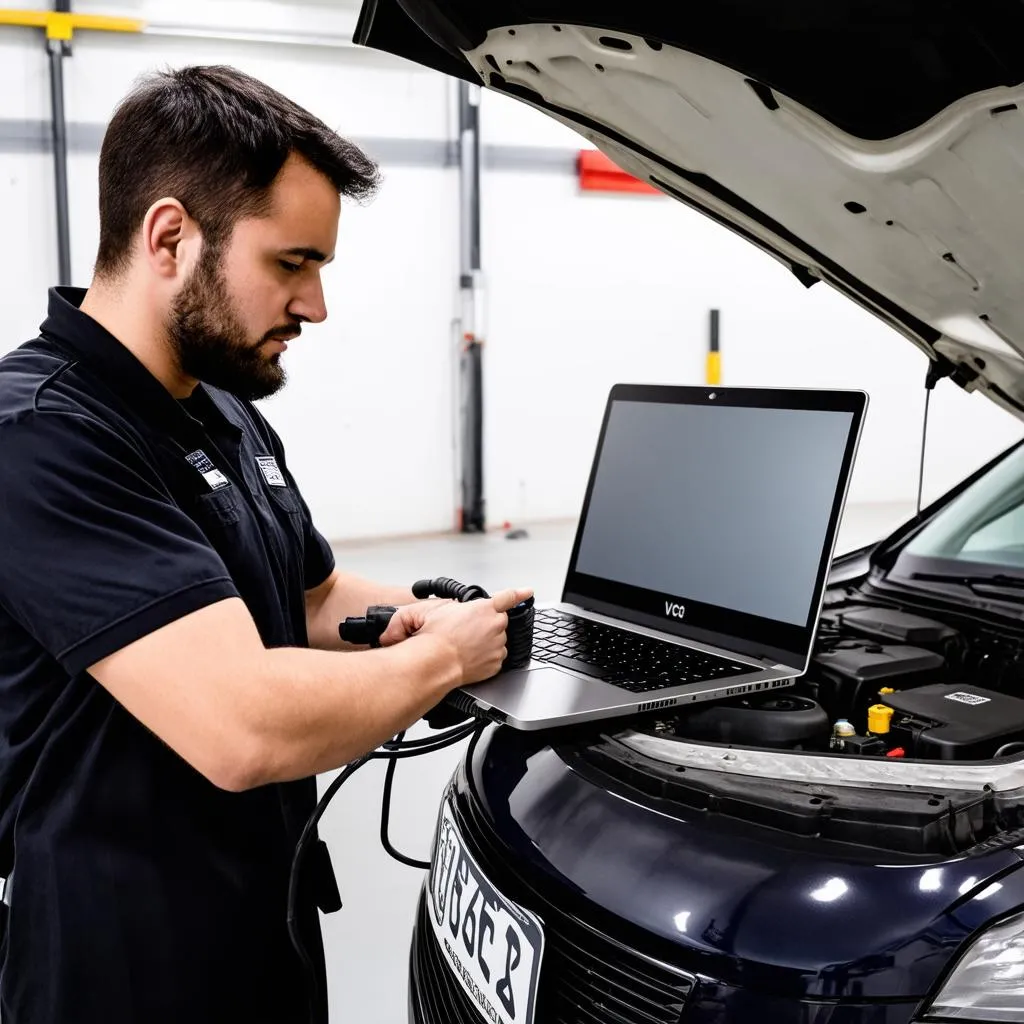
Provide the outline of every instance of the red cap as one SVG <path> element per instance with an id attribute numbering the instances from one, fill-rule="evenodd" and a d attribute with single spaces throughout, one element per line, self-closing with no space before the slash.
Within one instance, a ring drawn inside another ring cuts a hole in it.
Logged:
<path id="1" fill-rule="evenodd" d="M 898 747 L 887 752 L 886 756 L 893 758 L 901 758 L 906 756 L 904 748 Z"/>

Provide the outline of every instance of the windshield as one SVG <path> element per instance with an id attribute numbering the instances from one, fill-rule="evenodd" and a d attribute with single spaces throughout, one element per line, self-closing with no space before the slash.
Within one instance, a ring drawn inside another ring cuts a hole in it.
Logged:
<path id="1" fill-rule="evenodd" d="M 923 574 L 949 574 L 954 576 L 1008 574 L 1024 578 L 1024 446 L 1012 453 L 943 509 L 900 553 L 891 574 L 906 577 Z"/>

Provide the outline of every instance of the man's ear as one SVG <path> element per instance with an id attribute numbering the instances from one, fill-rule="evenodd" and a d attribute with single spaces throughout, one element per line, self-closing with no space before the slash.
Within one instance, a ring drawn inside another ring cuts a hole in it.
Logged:
<path id="1" fill-rule="evenodd" d="M 201 243 L 198 227 L 177 199 L 168 197 L 157 200 L 148 210 L 143 221 L 142 235 L 143 255 L 148 265 L 161 277 L 170 279 L 184 275 Z"/>

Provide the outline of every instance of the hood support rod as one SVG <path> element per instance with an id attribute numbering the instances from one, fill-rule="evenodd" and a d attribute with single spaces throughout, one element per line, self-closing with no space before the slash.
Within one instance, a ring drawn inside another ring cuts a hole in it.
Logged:
<path id="1" fill-rule="evenodd" d="M 920 457 L 919 477 L 916 508 L 916 516 L 920 516 L 922 507 L 927 434 L 928 429 L 931 394 L 939 380 L 951 376 L 956 369 L 955 365 L 943 357 L 939 356 L 934 359 L 930 358 L 925 380 L 925 400 Z"/>

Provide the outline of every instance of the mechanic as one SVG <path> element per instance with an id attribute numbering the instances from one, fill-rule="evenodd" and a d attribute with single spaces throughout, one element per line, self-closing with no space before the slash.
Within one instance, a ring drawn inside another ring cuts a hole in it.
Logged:
<path id="1" fill-rule="evenodd" d="M 285 926 L 287 885 L 294 845 L 317 800 L 314 775 L 345 764 L 415 722 L 453 688 L 494 675 L 504 658 L 506 611 L 531 593 L 513 589 L 473 603 L 416 602 L 411 592 L 339 573 L 288 468 L 281 442 L 251 402 L 276 392 L 286 379 L 280 355 L 304 324 L 326 318 L 320 271 L 334 254 L 342 198 L 366 198 L 379 182 L 377 168 L 363 153 L 283 95 L 231 68 L 194 67 L 147 77 L 121 103 L 104 136 L 99 169 L 100 243 L 90 289 L 53 289 L 41 334 L 0 361 L 0 875 L 8 876 L 0 1004 L 3 1024 L 288 1024 L 309 1019 L 308 992 Z M 337 623 L 377 602 L 401 605 L 377 650 L 342 650 Z M 304 930 L 324 974 L 316 904 L 328 899 L 332 876 L 322 846 L 318 869 L 304 888 Z M 412 422 L 407 451 L 380 452 L 382 469 L 416 455 Z M 336 455 L 335 438 L 324 436 L 324 454 Z"/>

